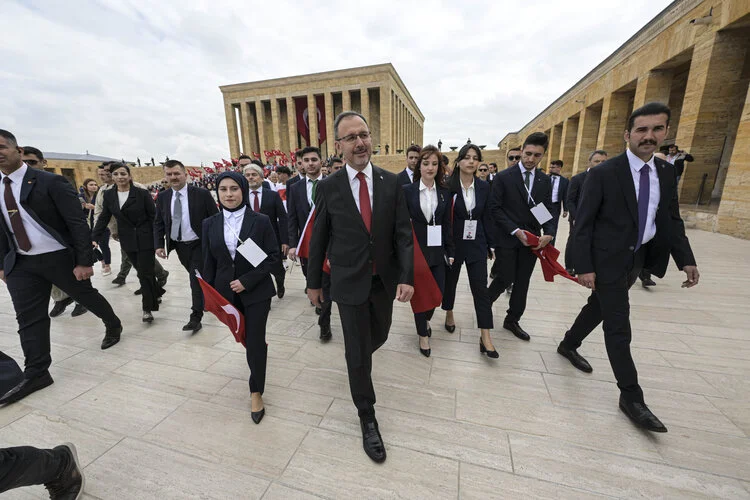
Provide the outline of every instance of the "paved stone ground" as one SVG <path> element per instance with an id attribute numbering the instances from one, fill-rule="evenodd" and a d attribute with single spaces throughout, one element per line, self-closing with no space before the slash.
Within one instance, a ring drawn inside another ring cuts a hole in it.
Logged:
<path id="1" fill-rule="evenodd" d="M 650 291 L 636 285 L 631 294 L 635 357 L 648 403 L 669 428 L 669 434 L 653 435 L 636 429 L 617 408 L 618 395 L 599 330 L 580 349 L 594 367 L 593 375 L 578 372 L 554 350 L 583 302 L 587 291 L 569 282 L 544 283 L 537 267 L 523 324 L 533 337 L 527 344 L 498 328 L 492 334 L 502 356 L 496 361 L 480 356 L 468 285 L 463 273 L 456 312 L 459 329 L 452 335 L 442 329 L 443 312 L 435 314 L 432 358 L 421 357 L 409 307 L 397 304 L 390 339 L 374 357 L 377 413 L 389 456 L 384 466 L 371 463 L 362 450 L 357 416 L 349 395 L 340 325 L 334 309 L 333 342 L 321 345 L 313 309 L 305 299 L 299 267 L 289 278 L 287 297 L 274 301 L 269 323 L 269 365 L 265 398 L 268 414 L 259 426 L 251 423 L 245 352 L 214 318 L 206 318 L 204 330 L 191 338 L 179 330 L 189 315 L 188 279 L 174 255 L 166 267 L 172 272 L 163 306 L 152 326 L 142 325 L 135 275 L 120 289 L 98 275 L 94 281 L 125 321 L 121 344 L 103 353 L 99 348 L 103 327 L 90 313 L 79 318 L 62 317 L 52 321 L 54 385 L 0 411 L 0 443 L 4 446 L 29 444 L 46 447 L 73 440 L 86 467 L 87 498 L 148 499 L 218 498 L 223 499 L 393 498 L 466 499 L 507 498 L 685 497 L 750 498 L 750 242 L 699 231 L 689 231 L 703 277 L 697 289 L 679 289 L 684 275 L 674 269 Z M 15 319 L 5 287 L 1 287 L 0 348 L 21 360 Z M 3 499 L 43 498 L 45 491 L 37 486 L 6 494 Z M 507 300 L 504 296 L 495 306 L 495 325 L 501 325 Z"/>

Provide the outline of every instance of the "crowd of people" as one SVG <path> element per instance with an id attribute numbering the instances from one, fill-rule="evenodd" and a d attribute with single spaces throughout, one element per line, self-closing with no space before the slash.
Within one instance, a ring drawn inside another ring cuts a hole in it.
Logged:
<path id="1" fill-rule="evenodd" d="M 273 297 L 284 298 L 285 259 L 299 262 L 306 279 L 306 295 L 319 314 L 320 342 L 331 340 L 331 306 L 336 302 L 341 321 L 351 395 L 360 419 L 364 450 L 375 463 L 385 461 L 386 452 L 375 415 L 375 393 L 372 381 L 372 354 L 388 340 L 394 301 L 409 302 L 429 282 L 441 291 L 441 303 L 414 312 L 415 349 L 428 358 L 435 307 L 445 310 L 444 330 L 453 333 L 461 320 L 453 312 L 461 270 L 465 266 L 478 329 L 479 355 L 498 360 L 501 354 L 493 342 L 493 303 L 507 290 L 511 295 L 502 328 L 525 342 L 532 338 L 522 325 L 537 253 L 554 244 L 560 217 L 567 218 L 571 229 L 565 252 L 565 269 L 592 293 L 556 350 L 584 373 L 593 370 L 578 350 L 589 333 L 602 323 L 606 348 L 620 393 L 620 408 L 636 425 L 656 433 L 668 430 L 645 403 L 630 350 L 631 336 L 628 291 L 643 269 L 663 278 L 670 254 L 686 276 L 684 287 L 696 286 L 700 276 L 678 211 L 676 154 L 660 159 L 656 150 L 666 139 L 671 112 L 666 105 L 651 103 L 633 111 L 624 132 L 625 152 L 611 158 L 604 150 L 591 151 L 587 169 L 569 180 L 559 175 L 564 163 L 555 159 L 546 173 L 539 166 L 549 147 L 547 135 L 536 131 L 508 153 L 506 166 L 483 162 L 483 149 L 468 142 L 452 163 L 434 146 L 407 148 L 405 169 L 396 175 L 372 164 L 372 138 L 365 118 L 352 110 L 341 113 L 333 123 L 338 156 L 324 160 L 318 147 L 307 147 L 295 153 L 296 173 L 283 166 L 271 172 L 247 156 L 240 157 L 237 169 L 190 182 L 185 167 L 179 160 L 167 160 L 155 200 L 147 187 L 134 182 L 129 165 L 118 162 L 101 164 L 98 181 L 86 178 L 80 197 L 64 178 L 40 169 L 44 157 L 38 149 L 20 147 L 12 133 L 0 129 L 0 169 L 4 186 L 0 224 L 0 276 L 6 283 L 16 311 L 26 370 L 0 399 L 0 405 L 9 405 L 51 384 L 50 321 L 46 306 L 54 285 L 66 298 L 54 297 L 53 314 L 73 302 L 102 319 L 105 329 L 101 349 L 113 348 L 121 339 L 123 325 L 108 302 L 90 283 L 97 249 L 104 275 L 111 272 L 110 238 L 119 242 L 123 259 L 114 285 L 122 285 L 130 265 L 136 268 L 144 322 L 154 322 L 169 274 L 158 263 L 174 250 L 191 281 L 191 314 L 182 330 L 195 334 L 201 330 L 204 301 L 196 271 L 244 316 L 252 420 L 257 424 L 263 419 L 267 353 L 266 328 Z M 415 278 L 415 254 L 425 261 L 430 273 Z M 4 463 L 0 461 L 0 492 L 3 485 Z"/>

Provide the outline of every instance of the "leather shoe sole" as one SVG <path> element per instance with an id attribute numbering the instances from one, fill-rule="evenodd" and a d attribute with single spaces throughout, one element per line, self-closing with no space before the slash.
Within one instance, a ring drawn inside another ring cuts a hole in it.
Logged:
<path id="1" fill-rule="evenodd" d="M 0 400 L 0 405 L 7 405 L 16 402 L 37 391 L 52 385 L 54 381 L 48 371 L 45 373 L 32 379 L 24 379 L 17 385 L 4 394 Z"/>
<path id="2" fill-rule="evenodd" d="M 582 371 L 590 374 L 593 370 L 592 368 L 585 358 L 583 358 L 576 350 L 566 349 L 560 344 L 557 349 L 557 353 L 568 359 L 573 366 L 578 369 Z"/>

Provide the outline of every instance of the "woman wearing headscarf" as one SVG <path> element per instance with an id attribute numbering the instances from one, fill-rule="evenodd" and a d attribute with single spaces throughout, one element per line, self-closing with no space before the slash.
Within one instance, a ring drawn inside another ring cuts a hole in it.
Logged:
<path id="1" fill-rule="evenodd" d="M 265 215 L 254 211 L 248 207 L 248 182 L 242 175 L 236 172 L 223 172 L 216 179 L 216 192 L 221 212 L 203 221 L 202 239 L 204 260 L 203 278 L 225 298 L 243 312 L 245 320 L 245 337 L 247 362 L 250 369 L 251 417 L 256 424 L 260 423 L 265 412 L 262 396 L 264 390 L 267 360 L 266 326 L 272 298 L 276 293 L 271 276 L 272 270 L 278 265 L 280 258 L 279 246 L 270 219 Z M 246 259 L 242 245 L 250 245 L 251 241 L 267 255 L 256 267 Z"/>

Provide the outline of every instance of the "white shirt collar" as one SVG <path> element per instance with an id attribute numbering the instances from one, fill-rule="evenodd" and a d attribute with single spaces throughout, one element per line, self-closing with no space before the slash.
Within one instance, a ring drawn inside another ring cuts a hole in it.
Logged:
<path id="1" fill-rule="evenodd" d="M 534 176 L 535 173 L 535 169 L 527 170 L 523 165 L 521 161 L 519 161 L 518 166 L 523 176 L 527 171 L 531 173 L 531 176 Z"/>
<path id="2" fill-rule="evenodd" d="M 173 192 L 179 192 L 182 196 L 182 198 L 186 198 L 187 196 L 188 186 L 186 183 L 181 190 L 176 190 L 173 188 L 172 187 Z"/>
<path id="3" fill-rule="evenodd" d="M 466 191 L 473 189 L 474 189 L 476 180 L 476 177 L 473 178 L 471 185 L 467 188 L 466 188 L 462 185 L 464 184 L 460 182 L 460 176 L 459 178 L 459 182 L 461 186 L 462 189 Z"/>
<path id="4" fill-rule="evenodd" d="M 21 167 L 9 175 L 2 174 L 0 178 L 10 177 L 12 184 L 21 183 L 28 169 L 28 165 L 24 162 Z"/>
<path id="5" fill-rule="evenodd" d="M 419 189 L 421 191 L 427 190 L 428 191 L 432 191 L 436 189 L 436 185 L 434 182 L 433 185 L 431 188 L 425 185 L 422 179 L 420 179 L 419 184 L 420 184 Z"/>
<path id="6" fill-rule="evenodd" d="M 354 180 L 359 172 L 347 164 L 345 166 L 350 183 Z M 362 171 L 367 179 L 372 179 L 372 165 L 369 161 L 367 165 Z"/>
<path id="7" fill-rule="evenodd" d="M 237 210 L 233 212 L 231 212 L 225 209 L 222 209 L 223 216 L 227 219 L 237 219 L 243 215 L 245 211 L 243 210 Z"/>
<path id="8" fill-rule="evenodd" d="M 650 165 L 648 166 L 655 171 L 655 162 L 653 154 L 650 159 L 646 163 L 638 157 L 627 147 L 626 152 L 630 167 L 634 172 L 639 173 L 644 164 Z"/>

